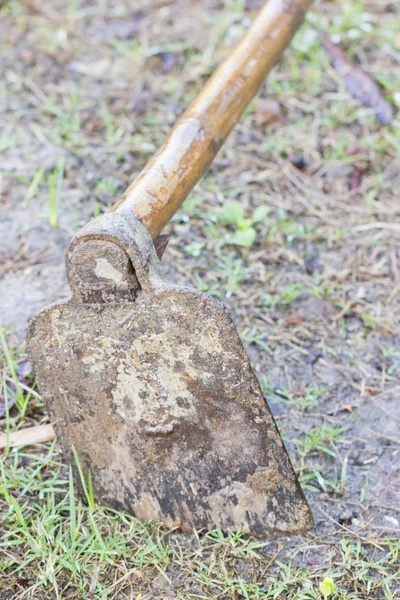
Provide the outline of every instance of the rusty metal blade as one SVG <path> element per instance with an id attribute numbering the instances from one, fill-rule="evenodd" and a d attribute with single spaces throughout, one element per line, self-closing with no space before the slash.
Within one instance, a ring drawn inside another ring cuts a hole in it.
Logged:
<path id="1" fill-rule="evenodd" d="M 198 291 L 166 284 L 159 277 L 157 256 L 149 234 L 129 211 L 124 217 L 107 214 L 89 224 L 72 244 L 67 256 L 74 296 L 43 311 L 32 322 L 28 336 L 29 346 L 38 383 L 67 458 L 73 464 L 72 449 L 74 445 L 86 475 L 91 470 L 96 498 L 105 504 L 132 512 L 139 518 L 160 520 L 169 527 L 179 526 L 185 531 L 207 528 L 239 529 L 258 538 L 297 533 L 312 528 L 312 517 L 278 431 L 230 316 L 221 303 Z M 127 268 L 116 257 L 112 230 L 117 231 L 116 240 L 125 245 L 135 268 L 139 290 L 129 296 L 121 279 Z M 110 282 L 111 289 L 104 283 L 103 291 L 80 291 L 80 286 L 93 285 L 93 273 Z M 92 246 L 100 231 L 105 240 L 103 246 Z M 112 269 L 107 270 L 109 256 L 114 260 Z M 93 248 L 101 250 L 97 259 Z"/>

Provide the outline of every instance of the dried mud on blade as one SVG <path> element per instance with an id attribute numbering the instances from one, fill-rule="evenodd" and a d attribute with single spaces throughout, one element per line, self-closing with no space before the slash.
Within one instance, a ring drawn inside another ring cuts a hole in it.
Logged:
<path id="1" fill-rule="evenodd" d="M 33 320 L 27 337 L 40 390 L 45 400 L 62 446 L 71 463 L 74 445 L 86 475 L 91 471 L 96 499 L 107 505 L 132 512 L 139 518 L 160 520 L 168 527 L 178 526 L 185 531 L 207 528 L 239 529 L 258 538 L 292 534 L 312 528 L 312 517 L 271 414 L 229 314 L 222 304 L 198 291 L 166 284 L 160 279 L 157 258 L 151 238 L 131 212 L 101 216 L 85 227 L 69 249 L 67 263 L 73 298 L 47 308 Z M 126 252 L 134 268 L 136 277 L 114 253 Z"/>

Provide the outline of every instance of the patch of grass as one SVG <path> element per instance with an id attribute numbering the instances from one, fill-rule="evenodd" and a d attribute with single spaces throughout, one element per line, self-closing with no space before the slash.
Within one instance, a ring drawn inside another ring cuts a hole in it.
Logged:
<path id="1" fill-rule="evenodd" d="M 379 559 L 372 558 L 365 556 L 362 542 L 353 543 L 346 539 L 342 539 L 340 543 L 340 557 L 337 562 L 337 575 L 342 575 L 344 571 L 350 572 L 354 582 L 365 590 L 366 597 L 374 597 L 377 591 L 377 581 L 373 574 L 379 574 L 383 581 L 380 586 L 383 593 L 383 598 L 388 599 L 396 598 L 391 592 L 395 587 L 399 579 L 399 575 L 394 573 L 390 574 L 392 566 L 398 567 L 398 556 L 396 556 L 399 544 L 397 539 L 394 546 L 390 543 L 384 557 Z M 395 548 L 394 557 L 392 550 Z"/>
<path id="2" fill-rule="evenodd" d="M 0 545 L 3 553 L 2 571 L 8 574 L 6 581 L 17 588 L 18 579 L 27 577 L 32 583 L 25 586 L 25 593 L 29 593 L 30 597 L 53 598 L 86 598 L 89 593 L 96 592 L 100 598 L 112 598 L 113 590 L 111 571 L 119 570 L 122 563 L 126 569 L 133 570 L 139 580 L 151 571 L 155 575 L 163 572 L 169 561 L 170 550 L 165 543 L 165 537 L 157 525 L 144 525 L 132 517 L 96 506 L 92 504 L 88 507 L 76 500 L 73 480 L 57 461 L 52 446 L 46 455 L 25 454 L 21 452 L 13 452 L 2 466 L 0 494 L 2 498 L 5 528 Z M 24 548 L 24 554 L 14 552 L 16 548 Z M 108 586 L 104 588 L 104 579 L 108 579 Z"/>
<path id="3" fill-rule="evenodd" d="M 195 258 L 199 257 L 200 256 L 205 245 L 205 243 L 201 242 L 191 242 L 193 243 L 187 245 L 184 249 L 186 253 Z"/>
<path id="4" fill-rule="evenodd" d="M 18 366 L 26 360 L 26 353 L 19 348 L 14 348 L 9 345 L 6 335 L 6 330 L 0 326 L 0 363 L 1 377 L 0 375 L 1 390 L 4 395 L 6 403 L 9 407 L 15 402 L 16 407 L 19 413 L 18 420 L 23 422 L 30 402 L 33 397 L 37 397 L 32 384 L 32 387 L 22 384 L 18 375 Z M 11 420 L 14 422 L 14 418 Z"/>
<path id="5" fill-rule="evenodd" d="M 268 395 L 272 395 L 280 402 L 294 406 L 302 411 L 309 410 L 317 407 L 319 400 L 325 392 L 324 386 L 312 385 L 307 388 L 304 394 L 296 393 L 286 389 L 272 389 L 269 384 L 267 379 L 265 379 L 263 385 L 264 394 Z"/>
<path id="6" fill-rule="evenodd" d="M 265 293 L 260 296 L 262 303 L 269 308 L 273 310 L 280 305 L 284 306 L 290 304 L 299 298 L 300 295 L 306 291 L 301 285 L 294 283 L 286 285 L 282 292 L 280 293 L 271 294 Z"/>
<path id="7" fill-rule="evenodd" d="M 174 216 L 173 215 L 172 221 L 184 222 L 193 221 L 203 217 L 200 205 L 203 199 L 200 193 L 195 189 L 189 196 Z"/>
<path id="8" fill-rule="evenodd" d="M 66 143 L 69 148 L 78 147 L 84 143 L 82 135 L 82 127 L 80 107 L 80 95 L 76 92 L 72 92 L 61 100 L 54 94 L 50 95 L 42 111 L 51 116 L 53 121 L 52 126 L 49 127 L 36 124 L 36 126 L 44 132 L 49 138 L 53 140 L 58 147 L 63 147 Z"/>
<path id="9" fill-rule="evenodd" d="M 334 443 L 340 441 L 343 439 L 345 433 L 349 428 L 345 426 L 339 427 L 332 426 L 324 422 L 321 426 L 317 426 L 309 431 L 306 431 L 303 439 L 296 440 L 297 448 L 297 452 L 300 457 L 304 459 L 308 455 L 315 452 L 321 453 L 336 458 L 337 454 L 337 450 Z"/>
<path id="10" fill-rule="evenodd" d="M 323 470 L 323 467 L 312 467 L 306 466 L 302 468 L 299 475 L 299 479 L 303 489 L 305 489 L 315 493 L 321 491 L 338 496 L 343 496 L 346 490 L 347 476 L 347 458 L 343 463 L 339 474 L 336 468 L 333 469 L 333 475 L 328 476 Z"/>
<path id="11" fill-rule="evenodd" d="M 241 293 L 243 282 L 247 280 L 251 275 L 252 269 L 247 266 L 242 259 L 233 254 L 221 257 L 215 264 L 215 274 L 220 283 L 215 283 L 215 275 L 213 283 L 205 277 L 196 274 L 196 286 L 199 291 L 205 292 L 213 296 L 230 298 L 230 297 Z M 193 246 L 190 251 L 197 251 L 199 246 Z"/>
<path id="12" fill-rule="evenodd" d="M 173 594 L 176 599 L 199 598 L 233 600 L 240 598 L 255 599 L 320 599 L 319 586 L 326 576 L 331 576 L 335 583 L 334 599 L 353 599 L 365 597 L 379 597 L 379 590 L 389 599 L 388 593 L 395 588 L 399 549 L 399 542 L 388 540 L 383 556 L 375 558 L 366 546 L 343 539 L 337 556 L 328 572 L 323 566 L 315 569 L 294 567 L 289 556 L 279 558 L 269 553 L 270 543 L 246 539 L 240 532 L 223 533 L 217 529 L 202 535 L 184 536 L 163 530 L 158 523 L 142 523 L 132 516 L 93 504 L 86 506 L 77 497 L 71 472 L 61 464 L 53 443 L 46 452 L 35 453 L 13 450 L 7 458 L 1 460 L 0 505 L 3 516 L 0 546 L 1 590 L 5 593 L 12 590 L 14 600 L 25 598 L 85 600 L 92 597 L 101 600 L 122 598 L 163 597 L 163 593 Z"/>
<path id="13" fill-rule="evenodd" d="M 199 291 L 208 294 L 216 298 L 222 297 L 222 292 L 219 284 L 215 283 L 211 283 L 201 276 L 197 274 L 195 275 L 196 287 Z"/>
<path id="14" fill-rule="evenodd" d="M 232 255 L 220 258 L 216 265 L 216 273 L 221 276 L 224 282 L 223 287 L 227 298 L 239 293 L 241 291 L 242 283 L 251 275 L 252 271 L 249 267 L 246 266 L 243 260 Z"/>
<path id="15" fill-rule="evenodd" d="M 270 347 L 267 342 L 267 333 L 264 331 L 259 333 L 255 327 L 245 332 L 241 333 L 241 339 L 244 344 L 254 344 L 258 346 L 270 354 L 272 354 L 272 351 Z"/>

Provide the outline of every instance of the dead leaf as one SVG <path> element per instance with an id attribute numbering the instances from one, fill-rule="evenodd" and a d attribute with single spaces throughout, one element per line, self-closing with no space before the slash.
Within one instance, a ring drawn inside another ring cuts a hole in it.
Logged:
<path id="1" fill-rule="evenodd" d="M 3 384 L 0 390 L 0 418 L 3 418 L 6 414 L 7 410 L 6 409 L 6 397 L 7 399 L 7 409 L 10 410 L 14 406 L 16 402 L 17 392 L 16 388 L 14 384 L 10 382 Z"/>
<path id="2" fill-rule="evenodd" d="M 25 360 L 18 364 L 17 369 L 17 375 L 19 380 L 25 380 L 32 372 L 32 366 L 29 360 Z"/>
<path id="3" fill-rule="evenodd" d="M 374 109 L 377 120 L 383 125 L 387 125 L 392 122 L 394 114 L 394 106 L 384 98 L 378 85 L 368 74 L 359 67 L 349 61 L 341 47 L 333 43 L 325 33 L 320 34 L 322 43 L 331 61 L 332 65 L 343 77 L 347 88 L 353 96 L 362 102 L 366 107 Z"/>
<path id="4" fill-rule="evenodd" d="M 280 106 L 278 102 L 274 100 L 270 99 L 258 99 L 256 102 L 256 111 L 255 118 L 257 126 L 264 126 L 279 122 L 281 118 Z"/>
<path id="5" fill-rule="evenodd" d="M 351 176 L 351 181 L 350 185 L 352 190 L 356 189 L 360 187 L 361 181 L 362 172 L 359 168 L 355 168 Z"/>
<path id="6" fill-rule="evenodd" d="M 11 432 L 8 437 L 5 433 L 0 433 L 0 449 L 6 448 L 8 444 L 11 447 L 32 445 L 42 443 L 53 440 L 56 436 L 52 424 L 46 424 L 22 429 L 20 430 Z"/>
<path id="7" fill-rule="evenodd" d="M 319 256 L 317 253 L 306 256 L 304 259 L 304 265 L 307 273 L 309 274 L 318 273 L 322 273 L 322 272 L 324 268 L 320 261 Z"/>
<path id="8" fill-rule="evenodd" d="M 68 68 L 70 71 L 89 76 L 93 78 L 103 78 L 106 74 L 110 72 L 111 66 L 111 61 L 107 58 L 103 58 L 96 61 L 88 63 L 77 61 L 73 61 L 69 63 Z"/>
<path id="9" fill-rule="evenodd" d="M 171 72 L 175 67 L 179 60 L 179 56 L 177 53 L 167 52 L 160 52 L 152 56 L 156 58 L 159 63 L 163 74 L 167 74 Z"/>
<path id="10" fill-rule="evenodd" d="M 299 317 L 300 316 L 296 313 L 293 313 L 287 317 L 285 321 L 285 325 L 298 325 L 302 323 L 303 321 L 303 319 Z"/>

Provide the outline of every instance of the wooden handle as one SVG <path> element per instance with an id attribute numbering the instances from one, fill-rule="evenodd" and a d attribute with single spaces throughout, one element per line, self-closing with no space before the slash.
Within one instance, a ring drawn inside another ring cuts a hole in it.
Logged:
<path id="1" fill-rule="evenodd" d="M 244 37 L 224 63 L 216 70 L 199 95 L 180 118 L 163 144 L 123 195 L 114 208 L 130 207 L 154 239 L 178 209 L 193 188 L 207 170 L 219 149 L 251 100 L 257 92 L 267 74 L 277 62 L 303 20 L 306 11 L 312 0 L 270 0 L 262 9 Z"/>

